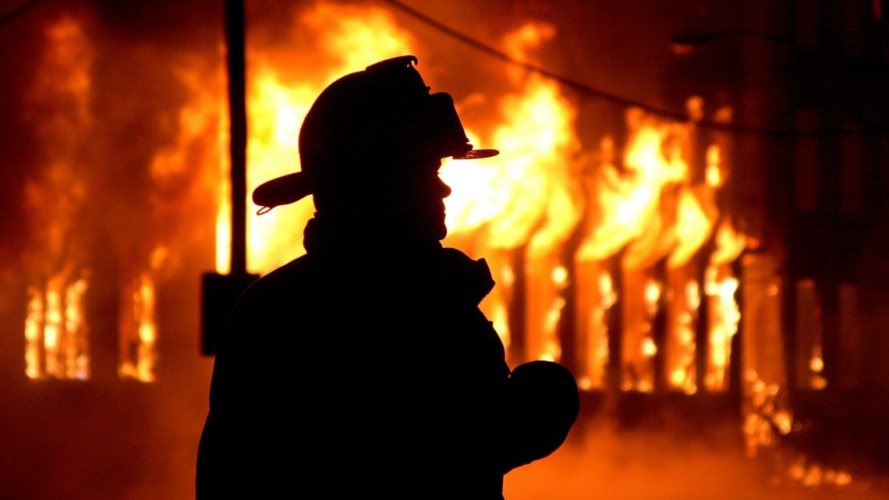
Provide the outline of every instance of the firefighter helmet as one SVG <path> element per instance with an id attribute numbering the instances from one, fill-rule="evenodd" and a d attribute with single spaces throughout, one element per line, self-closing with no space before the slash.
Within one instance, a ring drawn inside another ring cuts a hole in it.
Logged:
<path id="1" fill-rule="evenodd" d="M 354 184 L 382 172 L 368 172 L 364 165 L 371 161 L 378 168 L 399 168 L 399 158 L 409 157 L 471 159 L 495 156 L 499 151 L 491 149 L 475 149 L 469 142 L 450 95 L 446 93 L 430 93 L 415 66 L 418 58 L 408 55 L 385 60 L 367 67 L 364 71 L 349 74 L 335 81 L 322 91 L 307 114 L 300 131 L 299 144 L 301 171 L 268 181 L 253 191 L 253 201 L 267 211 L 276 206 L 294 202 L 310 194 L 335 191 L 345 184 Z"/>

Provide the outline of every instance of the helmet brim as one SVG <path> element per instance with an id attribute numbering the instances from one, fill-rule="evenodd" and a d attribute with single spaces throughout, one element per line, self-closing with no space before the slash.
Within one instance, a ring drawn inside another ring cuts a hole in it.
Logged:
<path id="1" fill-rule="evenodd" d="M 451 157 L 456 160 L 470 160 L 487 158 L 499 155 L 499 150 L 493 149 L 471 149 L 462 155 L 456 156 Z"/>
<path id="2" fill-rule="evenodd" d="M 265 213 L 277 206 L 290 204 L 300 200 L 314 193 L 315 186 L 310 176 L 303 172 L 296 172 L 272 179 L 258 186 L 252 193 L 252 199 L 255 205 L 261 207 L 258 213 Z M 461 155 L 452 157 L 456 160 L 472 160 L 488 158 L 498 155 L 499 151 L 495 149 L 472 149 Z"/>

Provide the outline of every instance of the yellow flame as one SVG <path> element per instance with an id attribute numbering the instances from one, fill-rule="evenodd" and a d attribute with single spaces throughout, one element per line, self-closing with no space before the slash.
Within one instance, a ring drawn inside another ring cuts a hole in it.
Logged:
<path id="1" fill-rule="evenodd" d="M 678 210 L 678 219 L 675 226 L 675 231 L 677 243 L 670 255 L 667 263 L 668 267 L 673 268 L 685 265 L 708 239 L 715 220 L 715 210 L 710 203 L 707 208 L 689 189 L 681 189 Z M 707 192 L 704 196 L 711 194 Z"/>
<path id="2" fill-rule="evenodd" d="M 644 298 L 649 317 L 653 317 L 656 313 L 658 309 L 658 304 L 662 291 L 662 286 L 657 282 L 652 280 L 646 282 L 644 293 Z"/>
<path id="3" fill-rule="evenodd" d="M 709 350 L 707 372 L 705 380 L 709 391 L 721 391 L 727 388 L 727 376 L 731 351 L 732 339 L 737 332 L 740 319 L 740 309 L 734 296 L 740 282 L 735 278 L 730 276 L 718 278 L 717 268 L 710 266 L 705 273 L 705 293 L 708 297 L 710 306 Z"/>
<path id="4" fill-rule="evenodd" d="M 30 297 L 25 325 L 26 354 L 26 376 L 33 379 L 40 379 L 49 377 L 63 379 L 88 379 L 90 374 L 90 367 L 88 351 L 88 331 L 84 314 L 85 306 L 83 300 L 89 283 L 84 272 L 80 278 L 72 280 L 66 270 L 47 281 L 45 287 L 30 286 L 28 290 Z"/>
<path id="5" fill-rule="evenodd" d="M 631 135 L 621 170 L 611 163 L 603 163 L 595 173 L 594 191 L 592 198 L 595 208 L 591 231 L 587 234 L 578 251 L 578 261 L 601 260 L 616 254 L 621 248 L 645 235 L 651 235 L 651 242 L 646 245 L 638 245 L 632 256 L 626 257 L 626 265 L 637 269 L 651 252 L 651 247 L 660 248 L 653 253 L 663 255 L 669 250 L 669 242 L 660 237 L 661 217 L 658 209 L 661 192 L 667 185 L 687 179 L 688 167 L 679 153 L 678 145 L 687 135 L 687 129 L 681 125 L 659 125 L 639 111 L 628 113 Z M 613 142 L 606 138 L 601 147 L 607 151 L 613 148 Z M 612 156 L 606 152 L 603 156 Z"/>
<path id="6" fill-rule="evenodd" d="M 711 145 L 707 148 L 706 155 L 706 168 L 705 173 L 707 185 L 713 188 L 718 188 L 722 186 L 723 182 L 722 164 L 721 151 L 719 147 L 715 145 Z"/>
<path id="7" fill-rule="evenodd" d="M 121 361 L 118 368 L 118 373 L 121 378 L 130 378 L 145 382 L 152 382 L 156 380 L 154 369 L 157 357 L 156 346 L 157 334 L 155 284 L 152 274 L 146 271 L 141 273 L 133 283 L 131 291 L 130 302 L 124 306 L 131 310 L 124 312 L 125 316 L 123 321 L 130 324 L 121 324 Z"/>
<path id="8" fill-rule="evenodd" d="M 651 337 L 645 337 L 642 342 L 641 347 L 641 352 L 643 356 L 648 357 L 654 357 L 658 351 L 657 346 L 654 341 Z"/>
<path id="9" fill-rule="evenodd" d="M 737 232 L 732 226 L 730 217 L 725 217 L 719 225 L 716 232 L 716 249 L 711 255 L 710 261 L 711 265 L 718 265 L 731 262 L 738 258 L 742 252 L 748 245 L 748 238 L 742 233 Z"/>
<path id="10" fill-rule="evenodd" d="M 476 230 L 486 224 L 490 225 L 484 239 L 489 247 L 508 249 L 515 248 L 531 240 L 531 248 L 543 252 L 562 242 L 580 217 L 579 196 L 570 179 L 572 156 L 580 148 L 573 126 L 576 110 L 561 93 L 556 84 L 535 74 L 516 73 L 512 80 L 519 90 L 503 97 L 500 103 L 502 122 L 493 132 L 491 142 L 502 151 L 500 156 L 476 163 L 470 171 L 452 162 L 442 168 L 442 177 L 453 189 L 453 193 L 447 200 L 447 223 L 451 232 L 458 233 Z M 539 23 L 528 23 L 506 37 L 504 43 L 508 52 L 519 58 L 525 58 L 526 52 L 555 36 L 554 27 Z M 469 130 L 470 139 L 476 135 Z"/>
<path id="11" fill-rule="evenodd" d="M 120 320 L 120 357 L 117 374 L 122 378 L 130 378 L 145 382 L 152 382 L 156 381 L 155 368 L 158 356 L 157 349 L 158 331 L 156 297 L 156 276 L 162 268 L 170 250 L 163 244 L 153 250 L 148 260 L 148 269 L 142 271 L 125 287 Z"/>
<path id="12" fill-rule="evenodd" d="M 43 327 L 45 320 L 44 312 L 45 306 L 43 294 L 33 285 L 28 287 L 29 300 L 25 325 L 25 334 L 26 350 L 25 354 L 26 374 L 29 378 L 35 379 L 40 377 L 42 372 L 41 365 L 41 343 L 43 335 Z"/>
<path id="13" fill-rule="evenodd" d="M 735 296 L 740 284 L 730 265 L 747 246 L 747 239 L 745 235 L 734 230 L 729 217 L 725 217 L 716 229 L 715 248 L 711 255 L 704 276 L 704 292 L 708 299 L 709 335 L 709 349 L 705 382 L 707 389 L 711 391 L 722 391 L 728 389 L 728 374 L 731 356 L 731 347 L 733 339 L 737 332 L 741 316 L 740 308 Z"/>
<path id="14" fill-rule="evenodd" d="M 28 99 L 37 138 L 41 143 L 45 166 L 26 183 L 25 198 L 34 238 L 28 258 L 34 279 L 28 288 L 30 297 L 25 325 L 26 374 L 32 378 L 87 378 L 89 374 L 89 358 L 87 352 L 87 332 L 83 301 L 87 286 L 86 271 L 69 257 L 71 239 L 76 239 L 75 218 L 87 195 L 81 168 L 75 161 L 92 127 L 93 118 L 90 112 L 93 48 L 80 25 L 74 19 L 65 17 L 49 25 L 45 33 L 46 43 Z"/>
<path id="15" fill-rule="evenodd" d="M 695 331 L 697 324 L 697 313 L 700 303 L 700 289 L 697 281 L 691 280 L 685 281 L 684 273 L 677 273 L 669 279 L 673 297 L 669 300 L 668 309 L 671 321 L 667 329 L 666 350 L 666 357 L 665 362 L 669 375 L 667 383 L 671 388 L 681 390 L 688 394 L 693 394 L 697 391 L 696 376 L 696 348 Z"/>
<path id="16" fill-rule="evenodd" d="M 486 243 L 492 248 L 513 249 L 531 240 L 531 249 L 541 253 L 563 242 L 579 219 L 580 213 L 578 198 L 569 177 L 571 154 L 575 152 L 578 144 L 573 132 L 574 110 L 561 95 L 554 84 L 532 75 L 522 92 L 505 97 L 501 106 L 505 122 L 494 131 L 492 143 L 504 152 L 499 156 L 479 162 L 469 171 L 451 162 L 442 168 L 442 177 L 453 189 L 454 193 L 446 199 L 448 228 L 454 234 L 477 229 L 487 223 Z"/>
<path id="17" fill-rule="evenodd" d="M 87 334 L 84 302 L 83 298 L 88 286 L 86 278 L 80 278 L 67 286 L 65 292 L 65 347 L 65 378 L 83 380 L 89 378 L 89 357 L 87 353 Z"/>
<path id="18" fill-rule="evenodd" d="M 601 269 L 598 264 L 588 263 L 578 263 L 576 270 L 578 283 L 576 289 L 576 300 L 578 305 L 576 327 L 576 345 L 578 350 L 580 369 L 578 375 L 579 382 L 584 390 L 603 388 L 606 382 L 606 370 L 610 356 L 608 315 L 610 310 L 617 300 L 617 296 L 611 275 Z"/>
<path id="19" fill-rule="evenodd" d="M 467 122 L 467 134 L 474 144 L 490 144 L 502 150 L 501 156 L 474 163 L 471 170 L 456 162 L 445 162 L 441 176 L 454 190 L 446 201 L 449 236 L 445 243 L 465 250 L 473 256 L 487 256 L 501 289 L 511 289 L 515 251 L 525 251 L 523 273 L 528 304 L 525 344 L 529 358 L 557 359 L 560 353 L 557 330 L 566 301 L 563 293 L 572 274 L 560 260 L 564 245 L 581 219 L 583 209 L 581 183 L 577 182 L 579 143 L 574 130 L 576 111 L 554 82 L 512 67 L 508 76 L 515 90 L 498 98 L 502 120 L 493 129 L 477 131 Z M 595 167 L 584 185 L 592 186 L 587 195 L 589 226 L 583 237 L 573 265 L 603 261 L 626 249 L 621 262 L 625 271 L 647 269 L 666 256 L 669 270 L 685 268 L 708 240 L 718 217 L 714 194 L 727 177 L 719 146 L 708 147 L 700 184 L 693 184 L 688 159 L 693 124 L 661 123 L 637 109 L 626 115 L 630 131 L 620 169 L 609 160 Z M 308 66 L 296 56 L 282 56 L 274 47 L 255 42 L 250 48 L 248 173 L 248 191 L 266 180 L 298 170 L 298 128 L 313 99 L 330 80 L 384 58 L 417 51 L 414 39 L 381 9 L 320 3 L 298 18 L 293 31 L 310 32 L 325 56 L 312 59 L 336 62 Z M 261 274 L 301 254 L 302 228 L 311 215 L 312 205 L 306 201 L 261 217 L 249 216 L 248 268 Z M 630 309 L 642 319 L 624 322 L 640 328 L 634 340 L 636 353 L 642 349 L 663 292 L 658 284 L 642 283 L 623 292 L 639 294 L 639 305 Z M 506 52 L 520 60 L 556 35 L 553 26 L 531 22 L 505 37 Z M 596 307 L 584 302 L 579 308 L 595 309 L 583 322 L 598 322 L 596 338 L 589 346 L 598 363 L 607 363 L 607 326 L 603 324 L 608 309 L 617 301 L 616 292 L 610 289 L 596 296 Z M 674 364 L 693 366 L 695 315 L 699 301 L 687 300 L 671 322 L 679 326 L 672 332 L 683 351 Z M 723 217 L 711 262 L 725 263 L 736 257 L 746 242 Z M 484 311 L 494 319 L 507 344 L 509 339 L 509 293 L 493 293 L 483 304 Z M 227 268 L 227 196 L 223 196 L 219 214 L 219 270 Z M 703 117 L 703 100 L 691 98 L 688 109 L 695 119 Z M 602 145 L 603 157 L 613 158 L 614 142 L 607 138 Z M 683 390 L 691 390 L 694 373 L 685 370 Z M 679 381 L 678 367 L 667 378 Z M 639 387 L 652 387 L 648 378 Z M 489 258 L 491 252 L 501 252 L 498 258 Z M 666 294 L 683 293 L 681 287 Z M 728 240 L 738 243 L 729 249 Z"/>
<path id="20" fill-rule="evenodd" d="M 827 379 L 823 376 L 824 362 L 822 354 L 822 349 L 820 345 L 815 345 L 812 348 L 809 364 L 810 373 L 809 380 L 809 388 L 819 390 L 826 388 L 828 384 Z"/>
<path id="21" fill-rule="evenodd" d="M 500 156 L 475 163 L 470 170 L 458 162 L 445 163 L 441 176 L 454 190 L 446 201 L 449 236 L 445 243 L 484 255 L 491 251 L 513 251 L 527 243 L 525 272 L 528 307 L 526 318 L 526 358 L 531 359 L 559 359 L 561 351 L 557 330 L 566 301 L 563 293 L 569 270 L 560 262 L 558 252 L 578 222 L 582 213 L 579 190 L 571 180 L 571 169 L 580 144 L 573 130 L 576 110 L 561 93 L 556 84 L 537 75 L 519 71 L 508 75 L 516 89 L 498 100 L 502 121 L 488 135 L 492 144 L 502 151 Z M 539 23 L 529 23 L 506 36 L 504 44 L 508 52 L 520 58 L 555 35 L 554 27 Z M 508 291 L 490 295 L 482 307 L 487 312 L 494 308 L 505 310 Z M 492 267 L 509 264 L 509 259 L 490 260 Z M 476 135 L 467 123 L 467 133 L 474 143 Z M 508 290 L 509 283 L 498 282 L 504 289 Z"/>

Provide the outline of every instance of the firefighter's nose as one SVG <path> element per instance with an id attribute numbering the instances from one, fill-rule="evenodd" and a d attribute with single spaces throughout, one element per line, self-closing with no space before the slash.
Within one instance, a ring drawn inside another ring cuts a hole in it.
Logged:
<path id="1" fill-rule="evenodd" d="M 438 186 L 439 195 L 442 199 L 448 197 L 452 192 L 451 187 L 447 184 L 439 177 L 438 181 Z"/>

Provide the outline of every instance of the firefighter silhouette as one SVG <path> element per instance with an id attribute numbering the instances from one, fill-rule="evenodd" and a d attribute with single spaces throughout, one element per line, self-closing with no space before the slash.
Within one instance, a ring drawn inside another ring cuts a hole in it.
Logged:
<path id="1" fill-rule="evenodd" d="M 467 139 L 450 94 L 430 92 L 415 67 L 415 56 L 388 59 L 336 80 L 321 93 L 307 115 L 298 138 L 302 171 L 269 181 L 253 191 L 254 202 L 266 210 L 312 195 L 317 212 L 304 229 L 305 254 L 256 281 L 241 297 L 219 339 L 210 391 L 210 408 L 199 447 L 196 482 L 198 499 L 235 498 L 353 498 L 359 495 L 392 499 L 502 499 L 503 476 L 511 469 L 549 455 L 563 443 L 578 414 L 578 392 L 573 376 L 559 364 L 539 361 L 521 365 L 510 372 L 499 336 L 477 306 L 494 285 L 486 263 L 440 245 L 446 234 L 444 200 L 452 190 L 437 175 L 443 158 L 474 159 L 497 155 L 497 150 L 474 149 Z"/>

